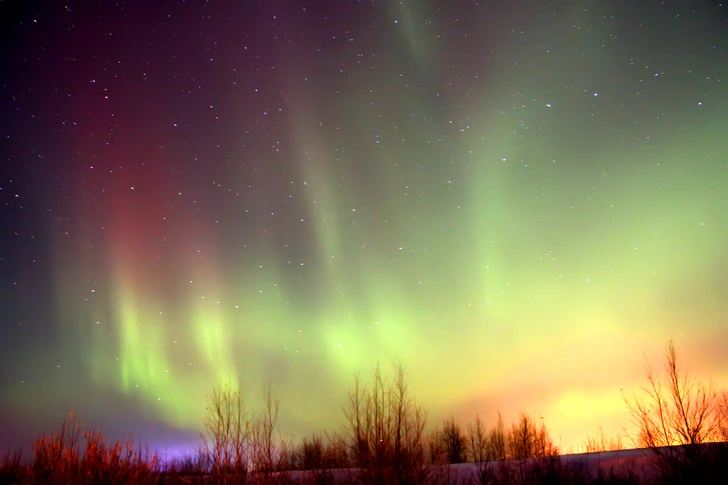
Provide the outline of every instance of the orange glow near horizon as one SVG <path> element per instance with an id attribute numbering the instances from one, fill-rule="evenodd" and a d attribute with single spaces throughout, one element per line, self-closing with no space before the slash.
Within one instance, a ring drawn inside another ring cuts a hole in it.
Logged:
<path id="1" fill-rule="evenodd" d="M 79 5 L 35 25 L 42 35 L 18 21 L 24 39 L 42 39 L 43 51 L 18 53 L 18 93 L 3 134 L 22 175 L 0 186 L 21 221 L 5 230 L 14 245 L 0 244 L 0 267 L 7 282 L 0 297 L 9 305 L 0 345 L 8 377 L 0 379 L 1 409 L 22 442 L 32 426 L 53 424 L 70 409 L 115 433 L 134 432 L 155 444 L 197 440 L 208 393 L 221 378 L 239 382 L 253 409 L 261 407 L 261 388 L 269 380 L 281 404 L 280 430 L 297 437 L 339 426 L 352 375 L 401 360 L 433 427 L 451 415 L 465 426 L 478 413 L 490 426 L 499 410 L 509 424 L 522 410 L 542 419 L 558 447 L 576 452 L 600 427 L 609 439 L 632 429 L 624 398 L 646 385 L 645 361 L 661 371 L 664 347 L 672 338 L 694 377 L 728 386 L 728 209 L 726 45 L 710 16 L 641 4 L 561 7 L 535 1 L 525 12 L 514 2 L 440 2 L 308 2 L 306 8 L 281 8 L 277 2 L 228 2 L 230 7 L 155 2 L 102 16 Z M 25 59 L 40 59 L 31 72 Z M 127 26 L 140 23 L 132 37 Z"/>

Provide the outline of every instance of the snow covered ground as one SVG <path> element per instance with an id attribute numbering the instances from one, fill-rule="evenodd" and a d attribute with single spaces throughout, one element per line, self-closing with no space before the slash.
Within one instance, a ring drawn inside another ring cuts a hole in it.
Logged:
<path id="1" fill-rule="evenodd" d="M 647 457 L 650 452 L 646 450 L 621 450 L 607 452 L 575 454 L 556 457 L 561 463 L 586 475 L 594 477 L 601 471 L 604 475 L 632 473 L 639 478 L 644 477 L 647 471 Z M 432 467 L 431 472 L 440 477 L 448 477 L 451 485 L 476 483 L 481 468 L 478 464 L 470 463 L 447 465 Z M 499 462 L 488 463 L 489 471 L 498 472 L 500 467 L 505 466 L 515 468 L 528 466 L 534 460 L 527 460 L 521 461 L 511 460 L 503 463 Z M 338 482 L 345 483 L 357 473 L 357 469 L 338 469 L 328 471 Z M 290 477 L 297 481 L 305 482 L 318 472 L 310 471 L 288 472 Z"/>

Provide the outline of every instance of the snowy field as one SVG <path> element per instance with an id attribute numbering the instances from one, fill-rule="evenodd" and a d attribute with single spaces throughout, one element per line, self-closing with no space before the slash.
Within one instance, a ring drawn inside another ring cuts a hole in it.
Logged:
<path id="1" fill-rule="evenodd" d="M 617 451 L 565 455 L 553 458 L 566 466 L 578 471 L 585 476 L 596 477 L 600 471 L 607 476 L 612 474 L 619 475 L 629 473 L 639 478 L 643 478 L 646 473 L 648 450 L 621 450 Z M 441 478 L 448 477 L 449 483 L 455 485 L 479 483 L 478 479 L 482 466 L 474 463 L 465 463 L 450 465 L 432 466 L 430 471 L 433 475 Z M 521 461 L 511 460 L 503 462 L 492 462 L 487 464 L 488 470 L 497 473 L 504 466 L 516 470 L 520 467 L 525 467 L 533 463 L 535 459 Z M 357 475 L 357 469 L 338 469 L 326 471 L 338 482 L 345 483 Z M 297 482 L 306 482 L 322 471 L 294 471 L 288 472 L 288 476 Z"/>

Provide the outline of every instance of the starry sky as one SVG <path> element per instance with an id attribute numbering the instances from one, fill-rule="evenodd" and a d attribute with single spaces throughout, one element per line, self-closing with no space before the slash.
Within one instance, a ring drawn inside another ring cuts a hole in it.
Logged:
<path id="1" fill-rule="evenodd" d="M 221 377 L 240 381 L 252 407 L 259 406 L 262 384 L 270 380 L 281 403 L 281 429 L 298 437 L 337 425 L 352 374 L 400 359 L 407 368 L 412 388 L 434 424 L 451 414 L 464 423 L 478 413 L 489 423 L 499 409 L 508 420 L 523 409 L 543 416 L 558 446 L 577 446 L 600 426 L 611 436 L 631 425 L 620 393 L 643 385 L 645 357 L 656 364 L 671 337 L 694 374 L 728 385 L 728 117 L 728 6 L 719 2 L 339 0 L 46 2 L 0 1 L 0 446 L 24 445 L 72 410 L 113 437 L 130 433 L 152 445 L 173 447 L 196 442 L 207 394 Z"/>

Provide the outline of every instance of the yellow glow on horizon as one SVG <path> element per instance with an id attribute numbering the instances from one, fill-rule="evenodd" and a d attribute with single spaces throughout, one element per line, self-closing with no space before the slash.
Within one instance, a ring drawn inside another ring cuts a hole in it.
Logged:
<path id="1" fill-rule="evenodd" d="M 470 49 L 457 61 L 448 57 L 453 36 L 437 36 L 438 16 L 413 0 L 386 4 L 382 17 L 400 22 L 376 42 L 393 44 L 376 56 L 352 53 L 352 64 L 316 78 L 297 74 L 275 80 L 277 90 L 285 94 L 276 123 L 256 131 L 235 124 L 213 133 L 225 139 L 227 154 L 191 160 L 187 140 L 144 163 L 121 151 L 114 155 L 131 175 L 105 174 L 94 189 L 100 205 L 68 210 L 79 224 L 64 246 L 54 243 L 54 308 L 61 350 L 77 359 L 85 375 L 69 384 L 44 369 L 27 395 L 44 396 L 44 386 L 67 384 L 68 403 L 94 389 L 126 401 L 148 420 L 190 432 L 200 428 L 206 397 L 221 378 L 240 386 L 252 406 L 259 406 L 261 384 L 270 380 L 281 403 L 281 427 L 299 437 L 339 425 L 352 376 L 400 360 L 407 370 L 414 394 L 429 412 L 432 426 L 452 414 L 465 425 L 478 412 L 489 426 L 499 410 L 509 422 L 522 411 L 539 413 L 558 445 L 576 448 L 601 426 L 609 438 L 632 426 L 623 398 L 645 385 L 644 357 L 659 370 L 665 342 L 677 336 L 699 378 L 728 385 L 725 287 L 728 264 L 728 174 L 725 164 L 725 92 L 683 101 L 663 113 L 666 91 L 654 87 L 652 105 L 619 92 L 637 69 L 610 51 L 577 77 L 566 67 L 592 59 L 564 43 L 553 51 L 525 48 L 509 34 L 494 40 L 503 50 Z M 307 70 L 304 41 L 282 48 L 273 74 Z M 212 130 L 196 141 L 218 154 Z M 565 56 L 557 68 L 543 61 L 563 48 Z M 15 408 L 22 408 L 21 385 L 10 395 Z M 565 19 L 554 17 L 552 28 L 566 26 Z M 269 150 L 267 137 L 275 138 L 276 150 Z"/>

